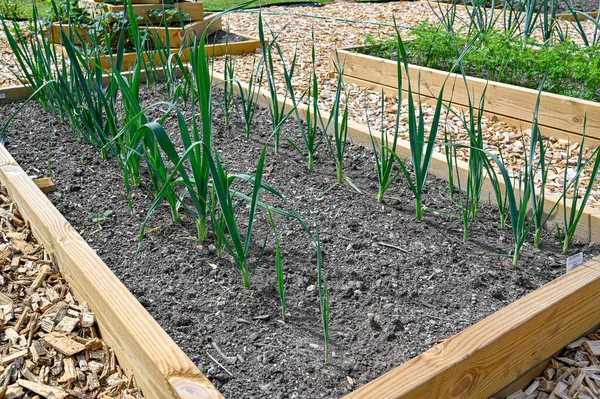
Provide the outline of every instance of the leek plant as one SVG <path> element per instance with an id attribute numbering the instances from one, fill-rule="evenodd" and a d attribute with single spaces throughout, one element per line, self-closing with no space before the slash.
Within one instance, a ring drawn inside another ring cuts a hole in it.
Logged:
<path id="1" fill-rule="evenodd" d="M 378 181 L 378 187 L 377 202 L 381 203 L 387 190 L 401 174 L 401 169 L 394 174 L 393 169 L 395 162 L 393 155 L 390 153 L 395 153 L 399 135 L 399 124 L 402 105 L 402 80 L 399 78 L 398 97 L 398 108 L 396 114 L 396 122 L 394 132 L 390 144 L 390 138 L 385 129 L 384 123 L 385 111 L 385 95 L 382 89 L 381 98 L 381 125 L 380 130 L 379 145 L 377 145 L 371 131 L 369 120 L 367 115 L 367 120 L 370 137 L 375 160 L 375 165 Z"/>
<path id="2" fill-rule="evenodd" d="M 467 12 L 469 21 L 468 27 L 470 32 L 475 31 L 482 33 L 488 32 L 493 29 L 501 14 L 495 7 L 496 3 L 495 0 L 491 0 L 491 5 L 487 8 L 487 0 L 465 0 L 465 8 Z"/>
<path id="3" fill-rule="evenodd" d="M 23 31 L 18 23 L 13 21 L 12 26 L 8 25 L 4 19 L 0 18 L 7 42 L 18 64 L 21 75 L 15 75 L 22 85 L 30 85 L 33 91 L 37 91 L 35 99 L 39 101 L 46 111 L 50 111 L 54 114 L 59 111 L 54 99 L 54 85 L 46 83 L 55 80 L 58 72 L 59 59 L 54 44 L 50 42 L 49 37 L 44 31 L 44 27 L 38 13 L 37 5 L 33 1 L 33 18 L 31 24 L 32 34 L 27 34 Z"/>
<path id="4" fill-rule="evenodd" d="M 277 280 L 278 290 L 281 307 L 282 315 L 282 319 L 284 323 L 286 320 L 287 307 L 286 300 L 285 285 L 285 281 L 283 273 L 283 263 L 281 258 L 281 254 L 280 241 L 271 211 L 267 205 L 267 210 L 272 230 L 275 237 L 275 241 L 276 251 L 275 256 Z"/>
<path id="5" fill-rule="evenodd" d="M 225 125 L 229 127 L 230 115 L 230 110 L 232 106 L 234 106 L 235 97 L 234 88 L 233 84 L 234 84 L 235 59 L 230 55 L 225 55 L 224 60 L 224 69 L 223 92 L 223 107 L 225 119 Z"/>
<path id="6" fill-rule="evenodd" d="M 600 12 L 599 12 L 597 17 L 595 18 L 588 14 L 576 10 L 570 2 L 567 3 L 569 7 L 569 11 L 573 17 L 574 21 L 572 25 L 583 41 L 585 46 L 588 47 L 594 46 L 600 43 Z M 584 27 L 580 18 L 582 16 L 584 21 L 588 21 L 593 24 L 594 28 L 590 36 Z"/>
<path id="7" fill-rule="evenodd" d="M 329 339 L 330 311 L 331 303 L 327 286 L 327 283 L 323 271 L 323 259 L 320 236 L 319 232 L 317 227 L 315 237 L 317 252 L 317 279 L 318 291 L 322 325 L 323 325 L 325 348 L 325 361 L 328 362 L 329 352 Z"/>
<path id="8" fill-rule="evenodd" d="M 428 4 L 430 8 L 446 31 L 453 32 L 457 14 L 456 0 L 452 1 L 450 4 L 437 1 L 434 1 L 435 7 L 430 0 L 427 0 Z"/>
<path id="9" fill-rule="evenodd" d="M 260 64 L 264 65 L 264 71 L 266 76 L 270 97 L 269 109 L 271 118 L 274 137 L 274 143 L 275 153 L 279 152 L 280 139 L 281 135 L 281 128 L 287 120 L 297 109 L 297 104 L 291 81 L 295 69 L 297 57 L 296 50 L 289 67 L 289 69 L 284 60 L 281 48 L 277 42 L 278 36 L 272 33 L 272 40 L 268 43 L 265 38 L 264 27 L 264 23 L 262 17 L 262 12 L 259 12 L 258 27 L 262 56 Z M 283 65 L 283 71 L 285 83 L 285 89 L 283 95 L 283 100 L 281 104 L 279 102 L 275 73 L 275 68 L 273 58 L 273 47 L 275 47 L 279 55 Z M 286 108 L 288 97 L 291 98 L 293 107 L 289 112 Z"/>
<path id="10" fill-rule="evenodd" d="M 250 209 L 247 223 L 245 239 L 240 233 L 235 215 L 235 209 L 233 203 L 234 194 L 232 194 L 230 186 L 230 180 L 222 164 L 217 151 L 213 151 L 212 155 L 209 147 L 203 147 L 203 157 L 207 160 L 210 172 L 213 182 L 213 188 L 215 192 L 219 203 L 221 215 L 224 219 L 227 231 L 223 230 L 219 223 L 213 226 L 229 253 L 233 257 L 241 272 L 243 285 L 245 288 L 249 288 L 251 283 L 251 273 L 261 259 L 260 255 L 253 269 L 249 268 L 248 261 L 256 211 L 258 206 L 261 184 L 267 149 L 266 143 L 261 153 L 254 178 L 252 195 L 250 203 Z"/>
<path id="11" fill-rule="evenodd" d="M 252 122 L 256 108 L 256 104 L 260 94 L 260 88 L 262 84 L 264 70 L 256 65 L 256 58 L 253 60 L 252 71 L 249 78 L 247 95 L 245 97 L 244 91 L 240 89 L 240 101 L 244 120 L 246 137 L 250 138 L 251 132 L 251 128 Z"/>
<path id="12" fill-rule="evenodd" d="M 448 131 L 445 127 L 444 132 L 444 143 L 443 141 L 444 148 L 444 152 L 446 160 L 448 171 L 449 194 L 450 200 L 454 201 L 455 190 L 454 183 L 454 166 L 453 159 L 457 159 L 456 147 L 451 146 L 455 141 L 452 135 L 448 135 Z"/>
<path id="13" fill-rule="evenodd" d="M 500 228 L 503 229 L 505 228 L 507 216 L 508 209 L 507 200 L 507 193 L 506 188 L 503 188 L 498 177 L 497 173 L 495 169 L 487 157 L 483 157 L 484 165 L 487 173 L 490 178 L 490 182 L 492 185 L 495 196 L 495 198 L 500 217 Z M 497 149 L 498 153 L 498 157 L 502 164 L 505 164 L 503 153 L 499 145 L 498 145 Z"/>
<path id="14" fill-rule="evenodd" d="M 600 147 L 596 148 L 588 160 L 584 162 L 583 158 L 585 138 L 586 123 L 586 119 L 584 119 L 583 135 L 578 154 L 573 178 L 569 180 L 568 172 L 569 170 L 568 161 L 566 164 L 563 179 L 563 191 L 562 195 L 564 234 L 562 242 L 562 255 L 566 254 L 579 222 L 584 212 L 588 200 L 592 192 L 597 178 L 600 165 Z M 584 190 L 581 186 L 582 174 L 588 167 L 591 168 L 590 173 L 589 180 Z M 567 193 L 572 188 L 572 198 L 569 199 Z"/>
<path id="15" fill-rule="evenodd" d="M 423 201 L 423 192 L 431 160 L 434 152 L 441 113 L 444 86 L 441 87 L 434 112 L 430 130 L 428 136 L 425 135 L 425 121 L 421 102 L 419 100 L 418 115 L 417 116 L 410 79 L 408 75 L 408 58 L 407 53 L 398 29 L 396 29 L 396 34 L 398 43 L 399 65 L 398 81 L 400 82 L 402 78 L 402 70 L 399 63 L 402 63 L 407 75 L 408 87 L 407 86 L 408 106 L 408 119 L 409 139 L 412 163 L 414 174 L 414 181 L 403 160 L 396 154 L 388 149 L 389 153 L 393 155 L 404 175 L 415 198 L 415 211 L 417 220 L 421 220 L 424 212 Z"/>
<path id="16" fill-rule="evenodd" d="M 322 119 L 320 110 L 318 106 L 319 91 L 318 84 L 318 78 L 316 72 L 316 56 L 314 42 L 314 30 L 312 36 L 311 61 L 312 59 L 312 72 L 309 78 L 307 94 L 307 99 L 308 105 L 306 113 L 306 127 L 300 130 L 302 141 L 304 148 L 302 149 L 292 141 L 288 139 L 289 144 L 307 161 L 308 170 L 312 170 L 314 165 L 315 158 L 324 139 L 325 132 L 319 129 L 322 125 Z"/>
<path id="17" fill-rule="evenodd" d="M 326 125 L 321 122 L 329 149 L 335 164 L 337 179 L 338 184 L 342 184 L 344 179 L 343 172 L 343 164 L 347 142 L 349 113 L 348 108 L 348 96 L 343 79 L 343 67 L 340 66 L 339 56 L 337 61 L 334 65 L 337 73 L 337 78 L 336 91 L 331 112 Z M 343 111 L 341 111 L 342 101 L 342 92 L 345 98 L 343 105 Z M 326 134 L 331 129 L 333 135 Z M 340 122 L 340 110 L 342 113 Z"/>
<path id="18" fill-rule="evenodd" d="M 546 150 L 544 144 L 544 140 L 539 130 L 537 118 L 537 111 L 534 114 L 534 120 L 531 132 L 529 155 L 530 156 L 528 177 L 531 188 L 531 205 L 534 234 L 534 246 L 537 248 L 541 244 L 543 228 L 550 217 L 556 208 L 556 203 L 548 213 L 544 211 L 546 185 L 549 170 L 545 160 Z M 536 178 L 540 179 L 539 192 L 536 189 Z M 539 152 L 539 159 L 535 163 L 536 152 Z"/>

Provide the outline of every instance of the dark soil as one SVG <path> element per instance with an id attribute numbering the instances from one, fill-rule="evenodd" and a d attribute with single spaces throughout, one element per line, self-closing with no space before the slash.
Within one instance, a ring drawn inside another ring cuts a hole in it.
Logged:
<path id="1" fill-rule="evenodd" d="M 128 209 L 121 171 L 110 161 L 102 161 L 93 150 L 78 141 L 67 126 L 60 125 L 37 104 L 31 104 L 15 119 L 8 131 L 7 148 L 30 175 L 49 176 L 47 154 L 51 154 L 52 177 L 58 188 L 49 198 L 177 343 L 226 396 L 234 398 L 338 398 L 448 338 L 545 283 L 565 273 L 565 261 L 552 234 L 541 250 L 526 244 L 518 270 L 511 266 L 510 258 L 493 255 L 510 253 L 512 246 L 510 229 L 499 230 L 497 210 L 484 204 L 466 245 L 456 219 L 427 212 L 422 221 L 415 221 L 413 197 L 402 180 L 391 187 L 386 204 L 378 204 L 370 194 L 377 190 L 371 150 L 352 145 L 348 147 L 345 170 L 351 181 L 363 191 L 361 195 L 345 184 L 319 196 L 336 182 L 334 167 L 325 153 L 310 174 L 303 160 L 286 143 L 278 154 L 268 153 L 266 182 L 279 189 L 312 226 L 314 217 L 318 223 L 323 241 L 325 271 L 332 301 L 330 362 L 324 363 L 324 343 L 316 288 L 316 250 L 298 224 L 278 217 L 287 287 L 289 313 L 287 323 L 281 322 L 272 243 L 253 277 L 251 289 L 242 288 L 240 273 L 228 255 L 218 259 L 211 239 L 204 243 L 195 242 L 195 226 L 188 219 L 173 224 L 168 207 L 162 207 L 150 218 L 150 231 L 136 256 L 140 225 L 153 200 L 151 194 L 141 189 L 133 189 L 134 215 Z M 224 126 L 222 109 L 215 107 L 215 142 L 233 173 L 252 173 L 270 126 L 267 110 L 258 110 L 251 139 L 245 139 L 242 121 L 236 115 L 229 127 Z M 447 183 L 431 176 L 427 184 L 426 204 L 432 208 L 451 211 Z M 260 248 L 267 231 L 264 214 L 261 210 L 254 242 Z M 587 257 L 600 252 L 598 246 L 574 243 L 570 252 L 584 251 Z M 91 221 L 94 214 L 113 211 L 102 228 Z M 283 133 L 299 141 L 296 122 L 290 122 Z M 4 120 L 17 108 L 17 104 L 0 107 L 0 120 Z M 143 90 L 148 102 L 159 101 L 155 90 Z M 238 358 L 229 362 L 218 354 L 212 342 L 227 356 Z M 232 377 L 207 356 L 207 352 L 232 373 Z M 353 388 L 346 376 L 356 381 Z"/>

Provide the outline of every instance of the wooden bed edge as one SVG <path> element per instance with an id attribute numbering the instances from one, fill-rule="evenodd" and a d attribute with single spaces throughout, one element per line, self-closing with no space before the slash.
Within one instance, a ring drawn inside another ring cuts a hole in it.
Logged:
<path id="1" fill-rule="evenodd" d="M 30 85 L 14 85 L 0 88 L 0 104 L 11 102 L 21 101 L 26 99 L 30 97 L 33 92 Z"/>
<path id="2" fill-rule="evenodd" d="M 34 91 L 30 85 L 17 85 L 13 86 L 8 86 L 0 89 L 0 104 L 11 102 L 16 102 L 26 100 L 32 95 Z M 164 78 L 164 67 L 157 67 L 155 71 L 160 78 Z M 147 76 L 147 72 L 143 69 L 141 72 L 141 83 L 146 82 Z M 102 77 L 103 84 L 108 84 L 111 77 L 107 74 L 103 74 Z M 134 72 L 131 71 L 124 71 L 120 74 L 127 78 Z M 176 76 L 180 77 L 182 73 L 177 65 L 175 69 Z M 58 44 L 56 46 L 57 50 L 61 51 L 65 48 Z"/>
<path id="3" fill-rule="evenodd" d="M 581 140 L 585 116 L 588 115 L 586 136 L 600 140 L 600 122 L 588 116 L 599 112 L 600 104 L 596 102 L 543 91 L 541 98 L 541 107 L 538 115 L 540 127 L 563 131 Z M 524 126 L 531 126 L 532 112 L 539 94 L 538 90 L 500 82 L 488 80 L 472 76 L 467 76 L 469 91 L 474 92 L 473 102 L 478 103 L 481 93 L 485 90 L 486 113 L 502 117 L 508 117 L 507 122 L 517 120 Z M 396 86 L 397 77 L 395 61 L 351 51 L 365 46 L 355 46 L 331 50 L 330 65 L 337 56 L 344 61 L 346 76 L 390 87 Z M 421 92 L 427 96 L 436 97 L 445 81 L 449 85 L 453 82 L 463 82 L 462 75 L 455 73 L 449 73 L 436 69 L 413 64 L 409 64 L 410 79 L 414 86 L 420 79 L 415 75 L 420 75 Z M 468 97 L 461 83 L 460 89 L 444 92 L 445 101 L 449 100 L 449 96 L 453 97 L 453 105 L 466 105 Z M 372 79 L 366 78 L 361 74 L 367 70 L 374 70 L 378 72 Z M 494 112 L 489 112 L 491 108 L 495 108 Z"/>
<path id="4" fill-rule="evenodd" d="M 224 399 L 220 393 L 157 323 L 47 198 L 17 163 L 4 146 L 0 146 L 0 179 L 23 216 L 31 225 L 34 235 L 56 259 L 61 272 L 70 285 L 77 298 L 88 303 L 97 316 L 100 334 L 114 351 L 123 370 L 134 377 L 146 398 L 165 399 L 169 398 L 192 399 Z"/>

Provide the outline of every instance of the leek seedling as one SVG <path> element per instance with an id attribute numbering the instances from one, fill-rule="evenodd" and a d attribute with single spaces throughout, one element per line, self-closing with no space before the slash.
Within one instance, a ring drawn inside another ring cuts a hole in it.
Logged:
<path id="1" fill-rule="evenodd" d="M 338 183 L 342 184 L 344 179 L 343 172 L 343 163 L 347 142 L 349 113 L 348 108 L 348 96 L 343 79 L 343 67 L 340 66 L 340 61 L 338 56 L 338 61 L 334 64 L 337 74 L 337 80 L 336 91 L 331 112 L 327 124 L 323 126 L 323 131 L 327 139 L 327 143 L 335 164 L 337 179 Z M 342 105 L 342 93 L 344 93 L 345 100 L 343 104 L 344 108 L 342 114 L 340 123 L 340 108 Z M 332 132 L 332 136 L 326 133 L 331 128 Z"/>
<path id="2" fill-rule="evenodd" d="M 268 86 L 270 97 L 269 109 L 272 122 L 275 152 L 279 152 L 279 148 L 281 133 L 281 128 L 285 122 L 297 108 L 295 96 L 292 86 L 291 81 L 295 68 L 297 56 L 296 50 L 289 68 L 284 61 L 282 50 L 277 42 L 278 35 L 272 35 L 272 39 L 270 43 L 265 40 L 264 25 L 261 11 L 259 11 L 258 29 L 259 33 L 259 37 L 262 53 L 261 64 L 263 64 Z M 274 46 L 277 50 L 283 65 L 284 78 L 286 83 L 283 95 L 283 101 L 280 105 L 277 93 L 277 86 L 275 78 L 275 69 L 272 52 Z M 292 110 L 286 111 L 286 104 L 289 96 L 292 100 L 293 106 Z"/>
<path id="3" fill-rule="evenodd" d="M 454 201 L 455 188 L 454 185 L 454 168 L 453 159 L 457 159 L 456 148 L 451 145 L 454 141 L 452 135 L 448 136 L 448 131 L 445 127 L 444 132 L 444 151 L 446 159 L 448 171 L 449 195 L 451 201 Z"/>
<path id="4" fill-rule="evenodd" d="M 379 145 L 379 150 L 372 133 L 368 117 L 367 120 L 370 137 L 375 160 L 375 165 L 378 181 L 378 189 L 377 202 L 381 203 L 387 190 L 402 173 L 400 169 L 393 175 L 393 168 L 395 161 L 391 153 L 395 153 L 399 134 L 399 125 L 402 102 L 402 96 L 398 95 L 398 108 L 396 114 L 396 122 L 391 144 L 389 136 L 386 132 L 384 124 L 385 110 L 385 95 L 382 89 L 381 98 L 381 121 Z M 399 83 L 398 93 L 402 93 L 401 79 Z"/>
<path id="5" fill-rule="evenodd" d="M 585 46 L 588 47 L 593 46 L 600 43 L 600 12 L 599 12 L 597 17 L 595 18 L 588 14 L 574 9 L 573 5 L 567 2 L 570 12 L 574 19 L 572 25 L 583 41 Z M 583 16 L 583 20 L 591 23 L 594 28 L 592 33 L 591 31 L 591 38 L 589 35 L 589 30 L 584 29 L 584 25 L 580 19 L 580 16 Z"/>
<path id="6" fill-rule="evenodd" d="M 246 137 L 250 138 L 251 132 L 251 126 L 256 107 L 256 103 L 259 97 L 262 84 L 264 70 L 258 66 L 256 64 L 256 57 L 253 61 L 252 71 L 249 78 L 247 95 L 244 97 L 244 91 L 240 89 L 241 106 L 243 114 L 245 126 Z"/>
<path id="7" fill-rule="evenodd" d="M 286 320 L 287 307 L 286 303 L 285 282 L 283 272 L 283 265 L 281 257 L 280 242 L 277 231 L 276 226 L 270 209 L 267 205 L 267 210 L 272 230 L 275 237 L 276 253 L 275 255 L 277 279 L 279 297 L 281 305 L 282 313 L 282 319 L 284 323 Z"/>
<path id="8" fill-rule="evenodd" d="M 311 50 L 312 68 L 312 72 L 309 78 L 309 83 L 307 93 L 308 106 L 306 112 L 306 128 L 301 128 L 300 130 L 302 141 L 304 145 L 304 149 L 302 149 L 288 138 L 290 144 L 307 162 L 308 170 L 312 170 L 314 165 L 315 158 L 323 141 L 325 133 L 318 127 L 322 125 L 322 120 L 320 110 L 318 106 L 319 91 L 318 84 L 318 80 L 316 72 L 316 55 L 314 43 L 314 30 L 312 36 L 312 46 Z"/>
<path id="9" fill-rule="evenodd" d="M 225 118 L 225 125 L 229 127 L 230 113 L 230 109 L 233 104 L 235 100 L 235 94 L 233 89 L 233 85 L 235 66 L 235 59 L 230 55 L 226 55 L 224 59 L 224 69 L 223 92 L 223 103 Z"/>
<path id="10" fill-rule="evenodd" d="M 389 151 L 397 161 L 401 170 L 406 178 L 410 188 L 413 193 L 416 202 L 415 207 L 416 217 L 419 221 L 423 217 L 424 210 L 422 202 L 423 196 L 423 191 L 429 169 L 430 164 L 434 151 L 441 113 L 444 86 L 441 87 L 436 104 L 429 134 L 425 139 L 425 121 L 421 102 L 419 100 L 419 111 L 417 116 L 410 79 L 408 75 L 408 58 L 407 53 L 398 29 L 396 29 L 399 59 L 398 66 L 398 81 L 400 82 L 402 78 L 402 69 L 400 65 L 402 63 L 407 75 L 408 87 L 407 86 L 408 102 L 408 117 L 409 139 L 412 163 L 414 171 L 414 182 L 403 160 L 396 154 Z"/>
<path id="11" fill-rule="evenodd" d="M 486 157 L 483 158 L 485 168 L 487 173 L 490 177 L 490 181 L 494 190 L 495 197 L 498 209 L 500 216 L 500 228 L 504 229 L 505 227 L 508 209 L 507 208 L 507 193 L 506 188 L 502 189 L 502 187 L 500 183 L 495 169 Z M 500 161 L 504 164 L 505 163 L 502 151 L 498 144 L 498 152 Z"/>
<path id="12" fill-rule="evenodd" d="M 584 119 L 583 135 L 575 167 L 575 175 L 567 185 L 569 168 L 567 162 L 564 173 L 563 182 L 562 204 L 563 208 L 564 235 L 562 243 L 562 255 L 566 254 L 579 222 L 584 212 L 588 200 L 592 192 L 597 178 L 600 165 L 600 147 L 596 148 L 587 161 L 583 161 L 584 146 L 585 140 L 586 119 Z M 584 171 L 592 163 L 589 180 L 583 193 L 580 186 L 581 175 Z M 567 193 L 571 188 L 573 189 L 572 198 L 568 198 Z"/>
<path id="13" fill-rule="evenodd" d="M 511 179 L 505 166 L 496 156 L 486 151 L 480 150 L 491 158 L 496 164 L 504 180 L 506 192 L 504 192 L 508 205 L 510 219 L 514 242 L 513 265 L 517 266 L 521 250 L 528 236 L 531 229 L 532 223 L 527 221 L 528 207 L 531 195 L 531 187 L 528 176 L 528 166 L 526 164 L 518 176 L 518 191 L 513 188 L 513 179 Z M 500 184 L 493 184 L 495 190 L 500 190 Z M 497 197 L 503 194 L 500 192 L 496 192 Z M 527 156 L 524 161 L 527 162 Z"/>
<path id="14" fill-rule="evenodd" d="M 267 149 L 266 143 L 261 153 L 254 178 L 254 183 L 246 231 L 245 239 L 242 239 L 235 216 L 235 211 L 232 200 L 233 196 L 230 189 L 230 181 L 221 161 L 217 151 L 213 151 L 212 155 L 208 147 L 204 147 L 203 156 L 207 161 L 213 181 L 213 186 L 219 203 L 221 215 L 224 219 L 229 235 L 221 227 L 218 223 L 214 226 L 216 234 L 220 236 L 227 249 L 239 267 L 242 277 L 243 286 L 249 289 L 251 273 L 248 263 L 248 258 L 254 224 L 255 216 L 259 201 L 259 195 L 261 188 L 261 184 Z M 260 260 L 260 256 L 256 263 L 258 264 Z"/>
<path id="15" fill-rule="evenodd" d="M 329 350 L 329 335 L 330 313 L 331 302 L 329 296 L 326 280 L 323 271 L 323 259 L 321 247 L 321 242 L 319 232 L 317 227 L 316 231 L 317 261 L 317 273 L 319 301 L 322 323 L 324 332 L 325 352 L 325 361 L 328 362 Z"/>

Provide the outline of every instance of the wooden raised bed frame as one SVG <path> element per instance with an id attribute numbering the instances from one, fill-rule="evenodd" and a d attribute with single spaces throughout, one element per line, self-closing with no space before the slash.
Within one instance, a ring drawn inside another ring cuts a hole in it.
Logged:
<path id="1" fill-rule="evenodd" d="M 255 52 L 260 46 L 260 41 L 256 38 L 249 36 L 232 32 L 247 39 L 246 41 L 205 45 L 205 53 L 210 57 L 217 57 L 225 54 L 234 55 L 238 55 Z M 134 66 L 137 59 L 137 53 L 125 53 L 122 62 L 122 71 L 126 71 Z M 162 66 L 162 62 L 166 62 L 166 60 L 161 60 L 161 56 L 164 56 L 164 51 L 156 52 L 151 54 L 149 58 L 146 54 L 146 60 L 157 67 Z M 108 55 L 99 58 L 103 69 L 107 70 L 111 68 Z M 182 62 L 188 62 L 190 55 L 189 48 L 183 48 L 180 55 Z M 63 56 L 68 57 L 65 48 L 57 44 L 57 51 L 61 52 Z M 169 54 L 180 54 L 180 48 L 175 49 L 170 49 Z"/>
<path id="2" fill-rule="evenodd" d="M 345 399 L 483 399 L 504 391 L 496 397 L 504 397 L 521 384 L 525 386 L 550 356 L 600 323 L 600 259 L 596 258 L 520 299 L 435 347 L 346 396 Z M 115 350 L 125 370 L 136 373 L 138 383 L 148 397 L 165 398 L 223 398 L 173 343 L 53 206 L 4 149 L 0 146 L 0 177 L 26 219 L 30 221 L 37 237 L 57 258 L 61 271 L 76 292 L 97 314 L 103 336 Z M 348 139 L 370 147 L 370 136 L 367 127 L 351 122 Z M 432 160 L 432 173 L 441 175 L 440 157 Z M 259 104 L 268 107 L 270 94 L 262 89 Z M 305 119 L 307 107 L 303 104 L 298 108 L 301 118 Z M 223 81 L 223 74 L 213 73 L 214 84 Z M 400 153 L 407 154 L 406 142 L 402 142 Z M 161 395 L 152 396 L 152 389 L 161 389 Z M 598 231 L 588 231 L 589 237 L 598 237 Z M 461 174 L 466 166 L 464 162 L 458 165 Z M 248 92 L 248 85 L 242 82 L 241 89 Z M 323 112 L 322 118 L 329 118 L 329 112 Z M 511 385 L 510 391 L 501 389 Z M 292 110 L 288 100 L 286 108 Z"/>
<path id="3" fill-rule="evenodd" d="M 538 117 L 540 128 L 544 135 L 580 142 L 583 131 L 584 120 L 587 115 L 586 142 L 590 145 L 600 145 L 600 103 L 550 93 L 542 92 Z M 539 91 L 467 76 L 468 88 L 471 93 L 471 100 L 477 107 L 485 89 L 485 114 L 517 127 L 530 128 Z M 353 83 L 379 91 L 383 90 L 392 94 L 397 94 L 397 62 L 354 52 L 361 47 L 348 47 L 336 51 L 344 68 L 344 79 L 346 83 Z M 409 73 L 413 90 L 417 92 L 419 75 L 421 83 L 420 94 L 424 101 L 433 100 L 439 95 L 442 86 L 445 81 L 444 100 L 448 101 L 452 98 L 452 106 L 463 109 L 468 106 L 468 100 L 462 75 L 452 74 L 438 70 L 409 64 Z M 407 88 L 407 79 L 403 73 L 403 88 Z M 334 49 L 332 60 L 336 57 Z"/>
<path id="4" fill-rule="evenodd" d="M 147 17 L 149 12 L 153 10 L 160 10 L 164 8 L 177 8 L 180 12 L 188 14 L 192 21 L 202 21 L 204 18 L 204 10 L 203 3 L 199 2 L 185 1 L 180 3 L 168 4 L 133 4 L 132 7 L 135 15 L 145 18 Z M 124 10 L 124 5 L 117 5 L 106 3 L 99 3 L 92 1 L 87 1 L 85 2 L 80 2 L 80 5 L 93 7 L 95 15 L 96 14 L 103 12 L 102 7 L 106 12 L 116 13 Z"/>

